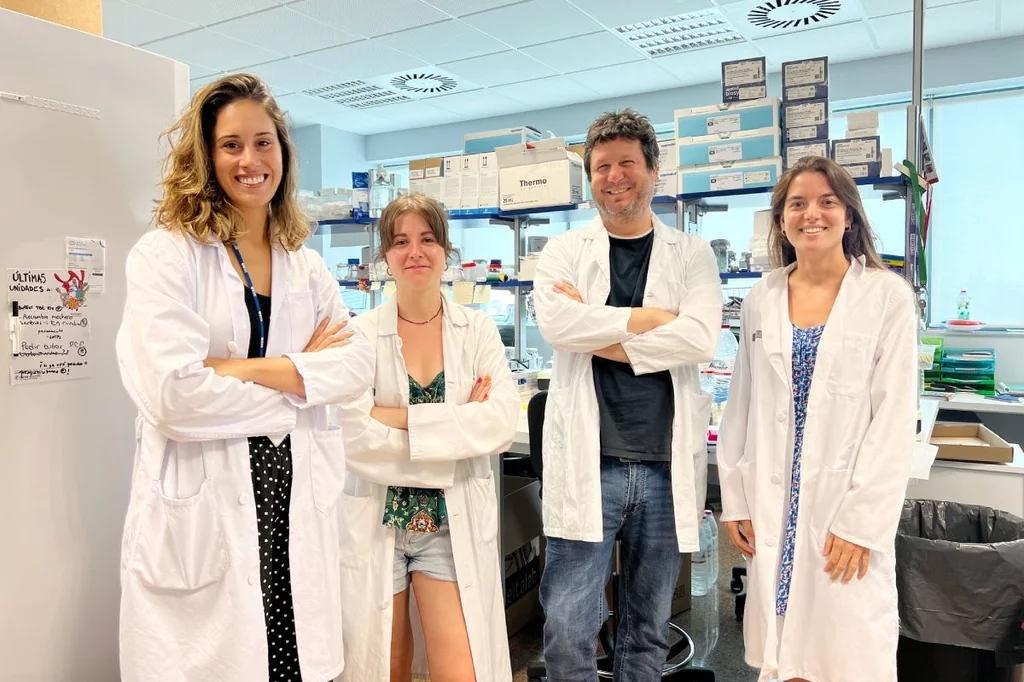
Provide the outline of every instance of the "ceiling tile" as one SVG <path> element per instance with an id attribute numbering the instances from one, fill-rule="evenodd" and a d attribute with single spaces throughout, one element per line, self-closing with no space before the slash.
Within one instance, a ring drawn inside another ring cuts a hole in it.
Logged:
<path id="1" fill-rule="evenodd" d="M 929 48 L 964 43 L 992 38 L 995 21 L 993 0 L 972 0 L 968 3 L 933 7 L 927 11 L 925 19 L 925 48 Z M 913 13 L 905 13 L 870 20 L 870 26 L 884 53 L 890 54 L 902 51 L 910 51 L 913 47 Z"/>
<path id="2" fill-rule="evenodd" d="M 832 63 L 879 56 L 880 52 L 876 48 L 864 22 L 860 21 L 851 22 L 796 32 L 787 32 L 774 36 L 753 40 L 754 47 L 765 55 L 770 66 L 780 67 L 783 62 L 827 55 Z"/>
<path id="3" fill-rule="evenodd" d="M 578 70 L 583 66 L 592 68 L 630 62 L 645 59 L 645 55 L 608 31 L 602 31 L 592 34 L 565 39 L 524 48 L 521 51 L 561 73 Z"/>
<path id="4" fill-rule="evenodd" d="M 913 13 L 914 0 L 860 0 L 865 16 L 871 18 L 885 16 L 906 12 Z M 969 2 L 973 0 L 926 0 L 925 5 L 926 11 L 936 7 Z"/>
<path id="5" fill-rule="evenodd" d="M 571 79 L 597 92 L 600 98 L 606 98 L 672 88 L 680 87 L 680 81 L 672 75 L 659 67 L 652 61 L 644 61 L 605 67 L 577 72 L 570 75 Z"/>
<path id="6" fill-rule="evenodd" d="M 461 21 L 450 20 L 403 31 L 378 38 L 377 42 L 402 52 L 416 57 L 430 64 L 437 64 L 480 56 L 506 50 L 508 46 Z"/>
<path id="7" fill-rule="evenodd" d="M 522 104 L 490 89 L 481 89 L 473 91 L 451 94 L 432 98 L 427 101 L 431 106 L 451 112 L 461 120 L 468 120 L 499 115 L 521 110 Z"/>
<path id="8" fill-rule="evenodd" d="M 374 40 L 365 40 L 303 55 L 302 60 L 330 71 L 338 73 L 345 79 L 365 79 L 423 66 L 423 61 L 387 47 Z"/>
<path id="9" fill-rule="evenodd" d="M 616 27 L 671 16 L 685 14 L 714 7 L 711 0 L 630 0 L 626 2 L 619 0 L 569 0 L 574 6 L 605 26 Z"/>
<path id="10" fill-rule="evenodd" d="M 129 0 L 132 4 L 168 15 L 180 20 L 199 25 L 209 25 L 276 6 L 275 0 Z"/>
<path id="11" fill-rule="evenodd" d="M 289 55 L 300 54 L 360 40 L 359 36 L 354 35 L 286 7 L 279 7 L 212 26 L 209 30 L 257 45 L 272 45 L 275 51 Z"/>
<path id="12" fill-rule="evenodd" d="M 144 46 L 146 50 L 192 64 L 200 64 L 219 71 L 231 71 L 247 66 L 274 60 L 286 55 L 273 52 L 218 34 L 206 29 L 202 29 L 193 32 L 149 43 Z"/>
<path id="13" fill-rule="evenodd" d="M 678 78 L 683 85 L 694 85 L 721 81 L 721 62 L 752 58 L 761 56 L 755 47 L 745 41 L 732 44 L 692 51 L 656 58 L 655 63 Z"/>
<path id="14" fill-rule="evenodd" d="M 288 7 L 350 32 L 365 37 L 373 37 L 445 20 L 449 18 L 446 14 L 418 0 L 368 0 L 357 2 L 341 2 L 337 0 L 301 0 Z"/>
<path id="15" fill-rule="evenodd" d="M 359 134 L 378 131 L 381 126 L 393 125 L 377 114 L 372 114 L 367 111 L 357 110 L 299 93 L 295 93 L 278 98 L 278 102 L 293 127 L 315 124 L 320 124 Z"/>
<path id="16" fill-rule="evenodd" d="M 534 80 L 497 87 L 488 90 L 505 96 L 517 101 L 526 106 L 531 110 L 561 106 L 592 100 L 598 98 L 598 93 L 566 76 L 555 76 L 547 78 Z"/>
<path id="17" fill-rule="evenodd" d="M 365 110 L 366 115 L 382 118 L 394 124 L 394 129 L 405 128 L 417 128 L 453 122 L 465 118 L 448 110 L 434 106 L 430 103 L 418 101 L 387 105 Z"/>
<path id="18" fill-rule="evenodd" d="M 225 72 L 220 70 L 209 68 L 205 66 L 186 62 L 184 62 L 189 69 L 189 79 L 204 78 L 217 74 L 220 74 Z"/>
<path id="19" fill-rule="evenodd" d="M 346 79 L 336 73 L 305 62 L 297 58 L 287 58 L 247 68 L 247 70 L 263 79 L 276 90 L 285 90 L 289 92 L 308 90 L 338 83 Z"/>
<path id="20" fill-rule="evenodd" d="M 130 45 L 137 45 L 196 29 L 196 25 L 119 0 L 103 0 L 103 37 Z"/>
<path id="21" fill-rule="evenodd" d="M 508 51 L 500 53 L 448 63 L 441 65 L 447 70 L 458 76 L 478 85 L 488 87 L 518 82 L 555 75 L 551 69 L 525 55 L 515 51 Z"/>
<path id="22" fill-rule="evenodd" d="M 522 3 L 467 16 L 464 21 L 505 43 L 515 47 L 538 44 L 594 32 L 602 27 L 564 0 L 529 0 Z"/>
<path id="23" fill-rule="evenodd" d="M 459 17 L 500 7 L 517 4 L 523 0 L 423 0 L 428 4 L 455 17 Z"/>

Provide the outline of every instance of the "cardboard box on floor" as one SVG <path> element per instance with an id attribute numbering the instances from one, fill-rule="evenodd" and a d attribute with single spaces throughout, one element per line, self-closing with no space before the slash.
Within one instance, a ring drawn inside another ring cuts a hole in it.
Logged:
<path id="1" fill-rule="evenodd" d="M 937 459 L 959 461 L 994 463 L 1004 463 L 1011 462 L 1014 456 L 1013 447 L 997 435 L 981 424 L 936 424 L 933 429 L 930 442 L 938 447 Z"/>

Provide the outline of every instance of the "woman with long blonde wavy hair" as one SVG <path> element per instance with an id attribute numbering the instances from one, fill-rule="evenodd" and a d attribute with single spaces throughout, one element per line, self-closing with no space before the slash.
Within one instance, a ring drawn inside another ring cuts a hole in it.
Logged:
<path id="1" fill-rule="evenodd" d="M 373 350 L 363 337 L 345 329 L 349 316 L 335 281 L 319 256 L 302 245 L 310 232 L 296 201 L 296 161 L 284 117 L 262 80 L 240 73 L 222 78 L 198 91 L 179 121 L 168 131 L 171 147 L 155 216 L 157 227 L 140 238 L 127 259 L 128 296 L 116 344 L 123 383 L 138 409 L 132 488 L 122 548 L 121 680 L 254 680 L 326 682 L 342 672 L 339 522 L 336 505 L 342 490 L 345 464 L 341 432 L 330 424 L 326 406 L 364 394 L 374 369 Z"/>

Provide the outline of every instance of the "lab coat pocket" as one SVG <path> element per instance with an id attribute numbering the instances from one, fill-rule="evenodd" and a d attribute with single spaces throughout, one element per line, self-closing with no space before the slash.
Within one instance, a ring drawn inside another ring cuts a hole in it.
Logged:
<path id="1" fill-rule="evenodd" d="M 833 394 L 851 397 L 858 397 L 866 393 L 869 389 L 869 382 L 876 341 L 874 337 L 858 335 L 847 335 L 843 340 L 841 350 L 834 359 L 827 383 L 828 391 Z"/>
<path id="2" fill-rule="evenodd" d="M 310 431 L 310 470 L 314 504 L 319 512 L 326 514 L 334 509 L 345 482 L 345 455 L 342 429 L 336 426 L 315 430 Z"/>
<path id="3" fill-rule="evenodd" d="M 339 511 L 341 516 L 340 531 L 341 539 L 340 562 L 343 567 L 356 568 L 364 566 L 368 561 L 374 547 L 377 547 L 382 540 L 377 537 L 382 526 L 384 512 L 383 505 L 378 505 L 376 496 L 356 496 L 345 493 L 341 498 Z"/>
<path id="4" fill-rule="evenodd" d="M 288 352 L 300 352 L 304 350 L 316 328 L 316 312 L 311 291 L 300 291 L 286 294 L 284 308 L 287 312 L 289 327 L 289 347 Z"/>
<path id="5" fill-rule="evenodd" d="M 137 541 L 133 557 L 132 570 L 142 583 L 152 588 L 179 591 L 195 591 L 220 581 L 227 573 L 229 560 L 219 514 L 209 480 L 204 480 L 196 494 L 184 499 L 169 498 L 162 493 L 160 481 L 154 480 L 144 509 L 141 514 Z"/>
<path id="6" fill-rule="evenodd" d="M 497 539 L 497 500 L 493 474 L 489 472 L 486 477 L 469 477 L 467 481 L 467 488 L 469 504 L 468 512 L 470 516 L 476 541 L 481 544 L 494 544 Z"/>
<path id="7" fill-rule="evenodd" d="M 813 487 L 813 501 L 810 525 L 816 544 L 815 550 L 819 553 L 823 550 L 827 537 L 836 518 L 843 500 L 851 485 L 853 469 L 834 469 L 822 466 L 819 471 Z"/>

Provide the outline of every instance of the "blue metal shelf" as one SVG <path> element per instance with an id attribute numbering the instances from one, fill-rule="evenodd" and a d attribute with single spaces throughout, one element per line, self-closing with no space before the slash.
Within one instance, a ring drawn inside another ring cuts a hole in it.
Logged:
<path id="1" fill-rule="evenodd" d="M 680 194 L 675 198 L 681 201 L 695 201 L 703 199 L 717 199 L 729 197 L 772 193 L 773 187 L 756 188 L 685 194 Z M 896 176 L 875 178 L 859 178 L 854 181 L 858 186 L 881 187 L 897 187 L 905 184 L 904 178 L 901 174 Z"/>
<path id="2" fill-rule="evenodd" d="M 317 221 L 318 226 L 331 225 L 367 225 L 371 224 L 375 221 L 370 218 L 344 218 L 342 219 L 330 219 Z"/>
<path id="3" fill-rule="evenodd" d="M 578 208 L 577 203 L 557 206 L 547 207 L 540 207 L 507 211 L 500 211 L 499 214 L 502 217 L 509 217 L 526 216 L 544 213 L 572 211 Z"/>

